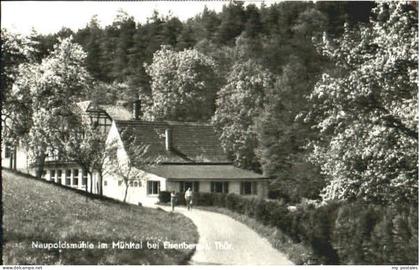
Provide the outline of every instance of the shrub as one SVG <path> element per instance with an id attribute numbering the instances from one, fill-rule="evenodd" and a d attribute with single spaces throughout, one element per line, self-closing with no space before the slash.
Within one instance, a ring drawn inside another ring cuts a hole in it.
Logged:
<path id="1" fill-rule="evenodd" d="M 221 193 L 212 193 L 213 199 L 213 206 L 220 207 L 226 207 L 226 200 L 227 194 Z"/>
<path id="2" fill-rule="evenodd" d="M 300 236 L 304 242 L 311 246 L 313 253 L 318 257 L 319 261 L 318 263 L 327 264 L 338 264 L 339 262 L 338 256 L 336 251 L 331 244 L 331 237 L 337 210 L 339 205 L 332 203 L 316 209 L 306 210 L 303 215 L 302 230 L 299 231 Z"/>
<path id="3" fill-rule="evenodd" d="M 256 215 L 256 219 L 265 225 L 270 225 L 274 226 L 275 221 L 273 220 L 272 215 L 272 214 L 276 208 L 276 203 L 269 201 L 267 201 L 259 200 L 257 204 Z"/>
<path id="4" fill-rule="evenodd" d="M 197 193 L 199 194 L 194 194 L 193 198 L 193 202 L 198 205 L 205 206 L 213 206 L 213 197 L 211 193 Z"/>
<path id="5" fill-rule="evenodd" d="M 180 205 L 186 205 L 185 197 L 185 193 L 184 192 L 181 192 L 177 193 L 177 204 Z M 195 197 L 195 194 L 194 195 Z"/>
<path id="6" fill-rule="evenodd" d="M 296 243 L 302 243 L 311 249 L 315 259 L 310 263 L 321 264 L 418 264 L 418 207 L 405 205 L 397 206 L 382 206 L 358 202 L 338 202 L 332 201 L 325 205 L 317 207 L 314 203 L 303 202 L 297 206 L 297 210 L 290 212 L 285 204 L 274 200 L 269 201 L 256 198 L 249 198 L 234 194 L 210 193 L 195 193 L 194 198 L 196 205 L 221 207 L 226 208 L 234 212 L 247 215 L 263 225 L 273 226 L 289 237 Z"/>
<path id="7" fill-rule="evenodd" d="M 291 219 L 289 213 L 289 212 L 286 207 L 282 206 L 281 206 L 274 208 L 272 214 L 271 213 L 272 219 L 272 226 L 279 228 L 279 229 L 288 234 L 291 232 Z"/>
<path id="8" fill-rule="evenodd" d="M 246 200 L 244 204 L 244 214 L 252 218 L 255 218 L 256 214 L 257 205 L 257 201 L 260 199 L 253 198 L 252 199 Z"/>
<path id="9" fill-rule="evenodd" d="M 166 191 L 160 191 L 158 197 L 160 203 L 166 203 L 170 202 L 171 196 L 170 192 Z"/>
<path id="10" fill-rule="evenodd" d="M 334 226 L 332 244 L 337 251 L 341 264 L 418 264 L 418 213 L 416 207 L 412 207 L 368 205 L 369 204 L 358 202 L 344 204 L 339 210 Z"/>

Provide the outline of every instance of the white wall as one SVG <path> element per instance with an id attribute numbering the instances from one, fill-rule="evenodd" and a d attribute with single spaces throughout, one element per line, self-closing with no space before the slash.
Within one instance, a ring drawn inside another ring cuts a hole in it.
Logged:
<path id="1" fill-rule="evenodd" d="M 266 198 L 267 196 L 267 186 L 268 182 L 266 180 L 213 180 L 216 181 L 225 181 L 229 182 L 229 193 L 240 194 L 241 190 L 241 182 L 248 181 L 254 182 L 255 181 L 257 182 L 257 195 L 245 195 L 248 196 L 257 196 L 261 198 Z M 212 180 L 208 180 L 204 181 L 200 180 L 196 182 L 200 183 L 199 184 L 199 192 L 205 192 L 210 193 L 211 191 L 211 184 Z M 166 190 L 170 191 L 175 190 L 176 192 L 180 192 L 180 183 L 179 181 L 175 181 L 167 180 L 167 185 L 168 189 Z M 184 180 L 190 182 L 194 182 L 194 180 Z"/>
<path id="2" fill-rule="evenodd" d="M 165 187 L 166 179 L 152 174 L 145 173 L 138 179 L 133 181 L 137 183 L 137 186 L 129 186 L 127 191 L 127 195 L 126 202 L 133 204 L 152 205 L 158 202 L 158 194 L 147 194 L 147 181 L 159 181 L 161 187 L 160 190 L 167 190 L 163 187 Z M 106 183 L 103 188 L 103 195 L 107 197 L 113 198 L 118 200 L 123 201 L 124 199 L 126 189 L 126 185 L 122 178 L 116 175 L 109 175 L 104 176 L 104 185 Z"/>
<path id="3" fill-rule="evenodd" d="M 71 165 L 59 166 L 50 167 L 52 168 L 47 167 L 44 169 L 46 173 L 43 177 L 46 181 L 51 181 L 51 171 L 55 169 L 55 178 L 54 182 L 58 184 L 58 171 L 61 170 L 61 183 L 62 185 L 85 191 L 85 185 L 82 185 L 83 178 L 83 174 L 82 169 L 75 164 Z M 99 179 L 98 175 L 96 172 L 91 175 L 87 174 L 87 182 L 88 192 L 91 192 L 90 187 L 91 189 L 91 181 L 93 181 L 92 185 L 92 189 L 94 194 L 98 194 L 99 192 L 97 184 Z M 66 185 L 66 170 L 70 170 L 71 174 L 70 175 L 70 185 Z M 78 171 L 78 181 L 77 185 L 74 185 L 74 181 L 75 173 L 76 168 Z"/>
<path id="4" fill-rule="evenodd" d="M 143 205 L 149 205 L 158 202 L 158 194 L 147 194 L 147 181 L 159 181 L 160 185 L 160 190 L 167 190 L 166 183 L 166 179 L 134 168 L 133 169 L 137 172 L 134 174 L 139 175 L 139 179 L 133 181 L 137 182 L 137 186 L 128 186 L 126 202 L 134 204 L 140 203 Z M 120 176 L 112 173 L 109 173 L 103 176 L 103 195 L 112 198 L 123 201 L 124 199 L 126 188 L 126 184 Z M 129 158 L 125 150 L 115 123 L 113 122 L 107 138 L 107 144 L 110 145 L 115 142 L 118 146 L 117 157 L 121 165 L 122 164 L 130 159 Z M 110 161 L 106 161 L 105 171 L 112 171 L 109 167 L 114 165 Z"/>
<path id="5" fill-rule="evenodd" d="M 26 173 L 33 174 L 35 170 L 31 170 L 30 167 L 28 154 L 26 150 L 23 146 L 22 143 L 19 143 L 16 148 L 16 169 L 21 172 Z M 11 164 L 10 160 L 12 156 L 6 158 L 5 155 L 5 144 L 2 144 L 1 159 L 1 166 L 7 168 L 11 169 L 10 162 Z"/>
<path id="6" fill-rule="evenodd" d="M 2 143 L 1 148 L 2 146 L 1 151 L 1 166 L 5 168 L 10 168 L 10 157 L 5 158 L 5 148 L 6 148 L 4 143 Z"/>
<path id="7" fill-rule="evenodd" d="M 23 146 L 22 143 L 19 143 L 19 147 L 18 145 L 17 150 L 16 156 L 17 154 L 16 165 L 16 169 L 22 172 L 30 174 L 35 175 L 35 170 L 30 168 L 30 161 L 29 157 L 28 152 Z"/>
<path id="8" fill-rule="evenodd" d="M 166 185 L 165 190 L 171 192 L 173 191 L 178 192 L 180 191 L 180 186 L 179 182 L 165 181 Z"/>
<path id="9" fill-rule="evenodd" d="M 229 183 L 229 193 L 241 194 L 240 193 L 240 182 L 236 181 L 235 182 L 231 181 Z"/>

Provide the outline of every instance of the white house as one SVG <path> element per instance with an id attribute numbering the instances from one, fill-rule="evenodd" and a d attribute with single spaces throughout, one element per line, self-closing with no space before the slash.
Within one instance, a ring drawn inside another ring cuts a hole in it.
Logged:
<path id="1" fill-rule="evenodd" d="M 77 163 L 68 160 L 64 160 L 58 155 L 47 155 L 42 176 L 45 180 L 54 182 L 74 188 L 84 190 L 88 186 L 89 193 L 92 185 L 92 192 L 97 194 L 99 189 L 98 182 L 98 176 L 95 172 L 90 178 L 87 173 L 81 169 Z M 126 108 L 128 104 L 110 105 L 95 105 L 90 101 L 78 102 L 74 111 L 82 115 L 84 119 L 92 125 L 96 127 L 97 132 L 103 133 L 105 137 L 108 133 L 113 120 L 126 120 L 139 117 L 140 113 L 139 103 L 134 103 L 133 113 Z M 13 146 L 8 144 L 3 141 L 2 145 L 1 162 L 1 167 L 12 169 L 35 176 L 35 168 L 31 162 L 28 151 L 21 142 Z"/>
<path id="2" fill-rule="evenodd" d="M 267 197 L 267 178 L 253 172 L 235 167 L 225 154 L 211 125 L 203 124 L 165 121 L 157 122 L 151 122 L 140 120 L 141 110 L 139 101 L 134 102 L 131 111 L 126 108 L 130 104 L 108 105 L 96 105 L 89 101 L 77 103 L 77 111 L 82 114 L 85 119 L 106 137 L 109 145 L 116 143 L 118 147 L 117 154 L 119 163 L 123 163 L 129 160 L 135 165 L 135 170 L 142 173 L 135 179 L 131 179 L 128 184 L 126 201 L 135 204 L 141 203 L 145 205 L 157 202 L 159 191 L 171 191 L 182 192 L 191 187 L 194 192 L 234 193 L 249 196 Z M 87 184 L 88 192 L 99 193 L 100 188 L 98 174 L 94 172 L 91 177 L 84 171 L 74 161 L 64 160 L 58 155 L 50 156 L 46 158 L 42 177 L 46 180 L 54 182 L 77 189 L 85 190 Z M 2 167 L 14 169 L 29 174 L 35 175 L 35 171 L 28 157 L 28 153 L 21 144 L 13 147 L 9 145 L 2 144 Z M 118 174 L 107 174 L 103 175 L 102 187 L 103 195 L 118 200 L 124 200 L 126 188 L 126 184 Z M 147 158 L 160 160 L 157 164 L 147 165 L 138 157 L 132 155 L 129 146 L 128 140 L 121 131 L 129 129 L 138 142 L 148 146 Z M 109 172 L 111 167 L 116 164 L 107 164 L 110 168 L 104 170 Z"/>
<path id="3" fill-rule="evenodd" d="M 144 205 L 157 203 L 159 191 L 171 191 L 182 192 L 191 187 L 194 192 L 234 193 L 249 196 L 267 197 L 267 178 L 259 174 L 235 167 L 227 158 L 211 125 L 190 123 L 163 121 L 165 122 L 152 122 L 137 120 L 120 121 L 116 120 L 112 124 L 107 140 L 109 144 L 117 143 L 118 147 L 117 154 L 120 164 L 128 160 L 139 165 L 135 168 L 142 172 L 141 177 L 129 181 L 126 201 L 135 204 L 140 203 Z M 123 201 L 125 195 L 126 185 L 122 178 L 117 174 L 109 174 L 104 176 L 103 195 Z M 137 141 L 149 146 L 147 153 L 148 157 L 158 158 L 159 162 L 153 165 L 145 165 L 137 156 L 130 156 L 131 151 L 127 151 L 131 144 L 128 142 L 128 138 L 124 138 L 123 130 L 130 129 L 130 134 L 135 137 Z M 109 164 L 110 167 L 116 164 Z"/>

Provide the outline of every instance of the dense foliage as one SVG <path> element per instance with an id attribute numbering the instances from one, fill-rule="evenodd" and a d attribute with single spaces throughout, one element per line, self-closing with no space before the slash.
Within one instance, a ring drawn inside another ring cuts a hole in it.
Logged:
<path id="1" fill-rule="evenodd" d="M 19 65 L 13 88 L 12 87 L 13 104 L 18 104 L 17 108 L 22 107 L 26 109 L 23 111 L 18 111 L 14 110 L 16 115 L 24 114 L 23 115 L 25 121 L 10 123 L 17 123 L 13 129 L 25 143 L 26 146 L 30 151 L 31 162 L 35 164 L 39 175 L 42 171 L 45 158 L 47 154 L 56 155 L 62 154 L 63 150 L 62 140 L 72 131 L 71 125 L 65 121 L 63 121 L 76 106 L 75 104 L 80 98 L 89 88 L 91 78 L 84 66 L 84 62 L 86 55 L 81 46 L 73 42 L 71 37 L 62 40 L 54 46 L 54 50 L 40 62 L 23 63 Z"/>
<path id="2" fill-rule="evenodd" d="M 310 116 L 314 117 L 320 136 L 314 141 L 311 159 L 314 163 L 320 165 L 329 182 L 323 193 L 324 199 L 361 199 L 378 203 L 387 203 L 401 201 L 416 203 L 418 194 L 418 104 L 417 100 L 418 86 L 418 29 L 417 13 L 402 3 L 380 4 L 374 11 L 375 18 L 369 26 L 350 29 L 346 27 L 344 36 L 334 42 L 326 40 L 320 49 L 336 63 L 334 72 L 324 73 L 310 96 L 310 102 L 314 105 Z"/>
<path id="3" fill-rule="evenodd" d="M 304 243 L 312 248 L 315 261 L 310 263 L 338 264 L 417 264 L 418 170 L 418 30 L 417 5 L 400 2 L 285 2 L 260 7 L 234 2 L 227 4 L 219 14 L 205 8 L 201 14 L 184 22 L 174 17 L 162 17 L 157 12 L 143 25 L 121 10 L 112 24 L 102 28 L 95 16 L 84 28 L 74 32 L 68 28 L 52 35 L 40 35 L 34 32 L 28 37 L 14 35 L 2 29 L 2 113 L 3 135 L 14 140 L 23 137 L 41 174 L 45 153 L 59 154 L 66 146 L 71 159 L 77 159 L 79 154 L 89 163 L 88 167 L 99 170 L 105 159 L 102 142 L 89 133 L 82 137 L 64 121 L 77 101 L 87 99 L 100 103 L 115 103 L 119 98 L 128 101 L 140 98 L 142 102 L 142 116 L 148 120 L 212 121 L 224 149 L 238 166 L 263 173 L 271 178 L 269 195 L 283 202 L 249 199 L 231 194 L 195 194 L 195 204 L 225 207 L 279 229 L 295 241 Z M 139 164 L 116 164 L 115 173 L 121 168 L 119 177 L 125 179 L 127 193 L 129 178 L 141 176 L 131 169 Z M 298 204 L 306 198 L 323 200 L 322 207 L 302 206 L 292 213 L 284 203 Z M 144 156 L 147 148 L 128 147 L 131 156 Z M 168 194 L 160 194 L 163 201 L 168 200 Z"/>
<path id="4" fill-rule="evenodd" d="M 27 114 L 30 110 L 27 105 L 19 101 L 12 89 L 19 73 L 19 65 L 25 63 L 29 63 L 34 61 L 34 51 L 33 44 L 29 38 L 16 34 L 12 33 L 2 28 L 1 51 L 1 71 L 0 76 L 1 90 L 1 94 L 0 98 L 2 107 L 1 113 L 2 117 L 2 131 L 9 141 L 15 141 L 19 136 L 27 131 L 28 119 Z"/>
<path id="5" fill-rule="evenodd" d="M 184 22 L 172 16 L 163 17 L 156 12 L 143 24 L 138 23 L 124 11 L 120 11 L 111 25 L 102 27 L 95 16 L 84 28 L 77 31 L 63 29 L 55 34 L 41 35 L 34 32 L 26 38 L 18 37 L 2 30 L 2 61 L 8 64 L 2 77 L 3 93 L 9 97 L 3 101 L 3 115 L 9 117 L 9 134 L 18 137 L 25 136 L 42 167 L 43 152 L 60 138 L 51 135 L 54 128 L 62 126 L 61 116 L 78 100 L 91 99 L 99 103 L 115 103 L 119 98 L 128 101 L 141 97 L 143 119 L 195 121 L 212 121 L 224 148 L 236 165 L 271 176 L 270 197 L 296 203 L 303 198 L 320 199 L 363 199 L 375 203 L 390 204 L 397 199 L 409 203 L 417 201 L 417 43 L 417 25 L 416 10 L 413 5 L 363 2 L 286 2 L 265 6 L 231 2 L 218 13 L 204 8 L 203 12 Z"/>
<path id="6" fill-rule="evenodd" d="M 178 52 L 173 51 L 170 47 L 162 46 L 161 50 L 155 52 L 153 58 L 153 62 L 145 68 L 151 79 L 151 102 L 150 107 L 145 109 L 148 116 L 152 119 L 159 120 L 164 119 L 169 120 L 204 121 L 210 119 L 214 112 L 214 108 L 215 98 L 218 87 L 217 83 L 218 79 L 215 72 L 216 67 L 214 61 L 208 57 L 194 49 L 188 49 Z"/>
<path id="7" fill-rule="evenodd" d="M 254 151 L 257 146 L 256 130 L 254 129 L 255 121 L 261 110 L 266 100 L 266 92 L 273 87 L 274 81 L 273 75 L 270 72 L 251 60 L 233 65 L 231 71 L 227 77 L 227 81 L 224 87 L 219 91 L 216 103 L 217 108 L 212 120 L 215 126 L 220 132 L 220 139 L 223 147 L 226 152 L 232 155 L 234 161 L 240 166 L 254 169 L 258 168 L 258 163 Z"/>

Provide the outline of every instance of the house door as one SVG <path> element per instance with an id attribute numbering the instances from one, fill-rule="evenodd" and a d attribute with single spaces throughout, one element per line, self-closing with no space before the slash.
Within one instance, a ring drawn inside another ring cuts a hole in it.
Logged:
<path id="1" fill-rule="evenodd" d="M 182 181 L 184 182 L 180 182 L 180 192 L 184 192 L 189 189 L 190 187 L 193 192 L 199 192 L 199 182 L 193 181 Z"/>

